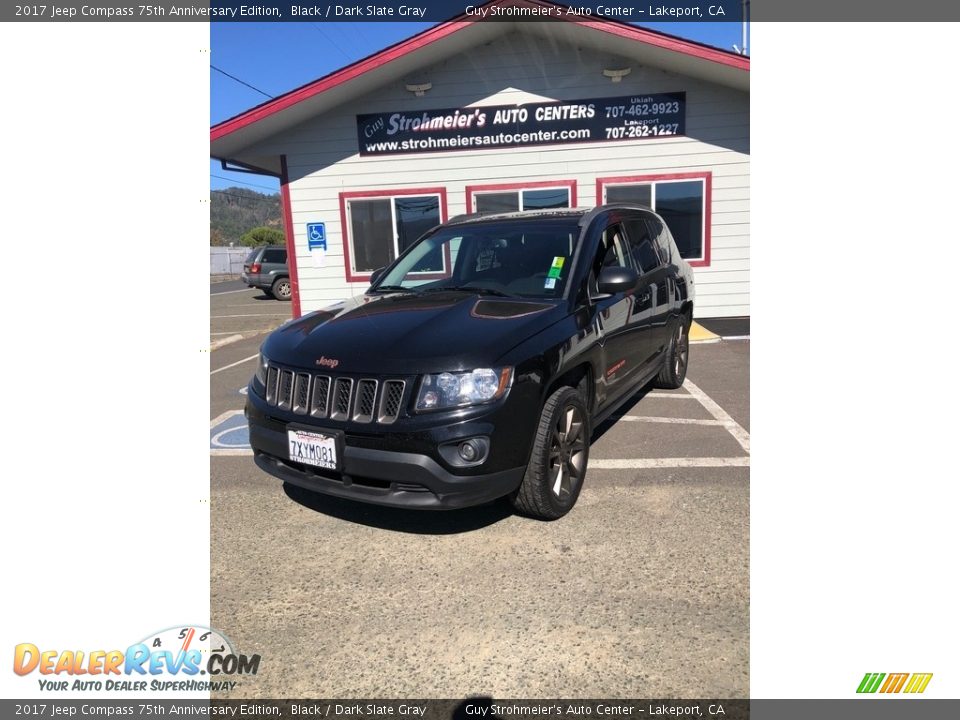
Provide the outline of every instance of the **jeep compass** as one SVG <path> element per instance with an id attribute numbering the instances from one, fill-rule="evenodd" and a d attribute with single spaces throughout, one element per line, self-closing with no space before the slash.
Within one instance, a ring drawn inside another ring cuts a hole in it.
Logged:
<path id="1" fill-rule="evenodd" d="M 320 493 L 389 506 L 440 509 L 466 507 L 508 496 L 518 512 L 544 519 L 560 518 L 574 506 L 586 478 L 592 429 L 647 383 L 673 389 L 683 384 L 688 362 L 688 334 L 694 303 L 693 276 L 662 218 L 646 207 L 608 204 L 591 210 L 568 209 L 458 217 L 427 232 L 389 266 L 374 273 L 369 289 L 361 295 L 290 322 L 273 332 L 262 345 L 259 365 L 249 387 L 246 411 L 256 465 L 282 480 Z"/>

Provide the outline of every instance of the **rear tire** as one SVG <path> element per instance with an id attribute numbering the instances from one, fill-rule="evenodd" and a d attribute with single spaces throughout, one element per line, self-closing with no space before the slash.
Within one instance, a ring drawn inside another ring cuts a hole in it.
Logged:
<path id="1" fill-rule="evenodd" d="M 289 278 L 277 278 L 273 283 L 269 292 L 277 299 L 283 301 L 290 301 L 292 294 L 292 287 Z"/>
<path id="2" fill-rule="evenodd" d="M 664 359 L 664 364 L 656 380 L 657 387 L 665 389 L 677 389 L 681 387 L 685 379 L 689 358 L 689 334 L 690 320 L 688 316 L 682 314 L 677 320 L 676 325 L 672 330 L 670 344 Z"/>
<path id="3" fill-rule="evenodd" d="M 579 495 L 587 469 L 591 431 L 589 414 L 581 394 L 575 388 L 564 386 L 555 391 L 548 399 L 543 407 L 530 459 L 522 483 L 511 499 L 515 509 L 522 513 L 539 519 L 550 520 L 560 518 L 572 509 Z"/>

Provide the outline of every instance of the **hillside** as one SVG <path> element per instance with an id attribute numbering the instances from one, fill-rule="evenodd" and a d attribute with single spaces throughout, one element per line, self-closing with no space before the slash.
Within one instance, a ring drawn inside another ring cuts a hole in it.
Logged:
<path id="1" fill-rule="evenodd" d="M 260 226 L 282 228 L 279 193 L 267 194 L 239 187 L 230 187 L 224 189 L 210 192 L 210 231 L 211 245 L 227 245 L 231 242 L 239 244 L 239 239 L 242 234 L 253 228 Z"/>

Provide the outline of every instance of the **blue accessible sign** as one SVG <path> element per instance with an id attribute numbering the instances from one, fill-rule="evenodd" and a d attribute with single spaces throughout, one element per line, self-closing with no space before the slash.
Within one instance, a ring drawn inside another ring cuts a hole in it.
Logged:
<path id="1" fill-rule="evenodd" d="M 317 250 L 327 251 L 327 244 L 325 230 L 325 223 L 320 222 L 318 223 L 307 223 L 307 230 L 308 248 L 310 251 Z"/>

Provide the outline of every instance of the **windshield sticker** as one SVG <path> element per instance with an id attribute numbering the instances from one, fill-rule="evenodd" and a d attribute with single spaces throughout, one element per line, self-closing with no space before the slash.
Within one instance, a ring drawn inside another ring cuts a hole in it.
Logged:
<path id="1" fill-rule="evenodd" d="M 562 272 L 561 268 L 555 267 L 551 267 L 548 273 L 548 277 L 552 279 L 559 278 Z"/>
<path id="2" fill-rule="evenodd" d="M 556 278 L 552 277 L 548 277 L 545 281 L 544 288 L 547 289 L 554 289 L 556 285 Z"/>
<path id="3" fill-rule="evenodd" d="M 562 269 L 565 262 L 565 256 L 556 256 L 553 260 L 551 267 L 558 269 Z"/>

